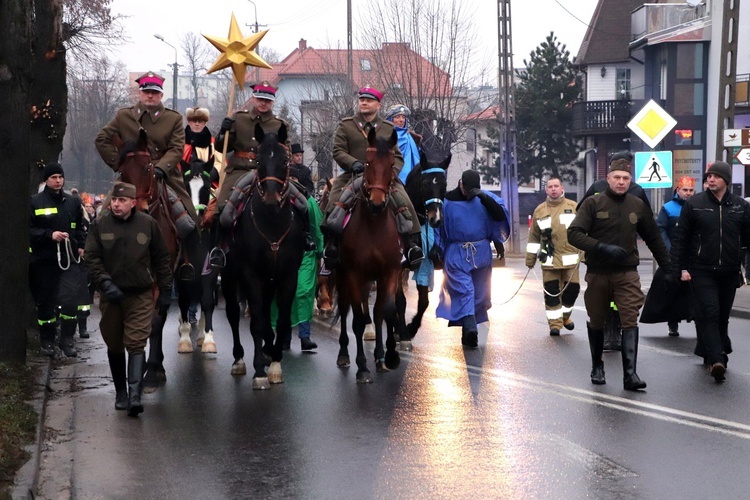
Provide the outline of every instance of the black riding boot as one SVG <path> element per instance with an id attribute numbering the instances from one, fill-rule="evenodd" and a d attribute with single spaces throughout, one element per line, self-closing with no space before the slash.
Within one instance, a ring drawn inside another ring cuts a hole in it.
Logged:
<path id="1" fill-rule="evenodd" d="M 74 337 L 77 325 L 77 318 L 73 318 L 71 319 L 65 319 L 61 320 L 60 335 L 59 347 L 67 357 L 75 357 L 78 355 L 74 345 Z"/>
<path id="2" fill-rule="evenodd" d="M 128 416 L 138 416 L 144 409 L 141 403 L 142 380 L 144 371 L 145 359 L 145 353 L 139 353 L 135 354 L 129 354 L 128 365 Z"/>
<path id="3" fill-rule="evenodd" d="M 116 392 L 115 409 L 118 410 L 128 410 L 128 393 L 126 379 L 126 360 L 125 353 L 115 353 L 108 350 L 107 353 L 111 372 Z"/>
<path id="4" fill-rule="evenodd" d="M 622 330 L 622 356 L 624 385 L 624 389 L 633 391 L 646 388 L 647 384 L 639 378 L 636 372 L 639 331 L 637 327 Z"/>
<path id="5" fill-rule="evenodd" d="M 591 382 L 596 385 L 602 385 L 606 383 L 602 357 L 604 341 L 604 333 L 603 329 L 595 329 L 587 324 L 588 330 L 588 335 L 592 361 Z"/>
<path id="6" fill-rule="evenodd" d="M 210 250 L 209 261 L 212 268 L 220 270 L 226 266 L 226 253 L 228 250 L 228 237 L 227 230 L 223 228 L 219 222 L 220 215 L 218 212 L 214 218 L 215 236 L 216 246 Z"/>
<path id="7" fill-rule="evenodd" d="M 328 270 L 331 270 L 335 268 L 339 261 L 339 247 L 340 235 L 328 229 L 324 229 L 324 234 L 326 238 L 326 245 L 324 249 L 323 256 L 325 261 L 325 265 Z"/>
<path id="8" fill-rule="evenodd" d="M 79 337 L 83 339 L 91 338 L 87 328 L 87 316 L 78 316 L 78 325 Z"/>
<path id="9" fill-rule="evenodd" d="M 404 242 L 405 254 L 408 267 L 413 271 L 417 271 L 424 259 L 424 254 L 422 248 L 422 244 L 421 233 L 416 233 L 403 236 Z"/>

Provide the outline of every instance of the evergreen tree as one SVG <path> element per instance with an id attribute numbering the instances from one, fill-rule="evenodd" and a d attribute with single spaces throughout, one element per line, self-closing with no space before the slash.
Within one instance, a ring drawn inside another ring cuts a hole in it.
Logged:
<path id="1" fill-rule="evenodd" d="M 578 99 L 581 89 L 580 77 L 573 67 L 568 49 L 556 39 L 555 33 L 550 33 L 542 44 L 531 53 L 529 61 L 523 60 L 527 70 L 517 72 L 519 81 L 516 91 L 517 157 L 519 182 L 529 181 L 534 178 L 541 178 L 546 174 L 554 174 L 572 182 L 576 182 L 576 172 L 574 165 L 578 152 L 577 144 L 571 133 L 572 121 L 572 103 Z"/>

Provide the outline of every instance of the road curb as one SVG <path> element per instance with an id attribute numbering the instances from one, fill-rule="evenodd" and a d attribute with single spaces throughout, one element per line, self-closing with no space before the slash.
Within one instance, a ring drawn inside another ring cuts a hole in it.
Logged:
<path id="1" fill-rule="evenodd" d="M 35 386 L 35 397 L 29 402 L 38 416 L 35 438 L 33 443 L 25 447 L 30 456 L 29 460 L 16 473 L 11 491 L 11 499 L 16 500 L 33 500 L 36 496 L 38 484 L 41 455 L 47 401 L 50 390 L 50 383 L 52 360 L 47 357 L 47 361 L 42 360 Z"/>

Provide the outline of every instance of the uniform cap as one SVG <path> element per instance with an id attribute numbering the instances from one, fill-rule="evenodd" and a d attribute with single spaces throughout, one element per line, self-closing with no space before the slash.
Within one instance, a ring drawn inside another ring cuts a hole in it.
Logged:
<path id="1" fill-rule="evenodd" d="M 269 82 L 264 81 L 253 86 L 253 97 L 275 101 L 276 99 L 276 88 L 272 86 Z"/>
<path id="2" fill-rule="evenodd" d="M 361 98 L 367 98 L 376 100 L 379 102 L 381 101 L 384 95 L 382 92 L 368 85 L 366 85 L 359 90 L 358 97 Z"/>
<path id="3" fill-rule="evenodd" d="M 163 92 L 163 86 L 164 78 L 150 71 L 149 72 L 139 77 L 135 80 L 139 85 L 139 90 L 150 90 L 154 91 Z"/>
<path id="4" fill-rule="evenodd" d="M 707 178 L 708 174 L 713 174 L 717 175 L 723 179 L 727 185 L 731 185 L 732 181 L 732 170 L 729 164 L 725 162 L 721 161 L 714 161 L 708 168 L 704 175 L 703 182 L 705 182 Z"/>
<path id="5" fill-rule="evenodd" d="M 116 182 L 113 186 L 112 197 L 117 197 L 136 198 L 136 187 L 131 184 L 123 182 Z"/>
<path id="6" fill-rule="evenodd" d="M 614 154 L 610 160 L 609 168 L 609 172 L 620 170 L 632 173 L 632 155 L 628 152 L 620 152 Z"/>
<path id="7" fill-rule="evenodd" d="M 209 121 L 210 117 L 210 113 L 208 109 L 204 108 L 186 108 L 186 119 L 195 121 L 200 120 Z"/>
<path id="8" fill-rule="evenodd" d="M 62 166 L 56 162 L 52 162 L 45 165 L 43 175 L 44 180 L 45 182 L 50 176 L 58 174 L 65 177 L 64 172 Z"/>

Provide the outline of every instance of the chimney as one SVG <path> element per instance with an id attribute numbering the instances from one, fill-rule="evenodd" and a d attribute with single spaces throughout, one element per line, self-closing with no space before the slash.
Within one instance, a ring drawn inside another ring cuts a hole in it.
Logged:
<path id="1" fill-rule="evenodd" d="M 299 41 L 299 43 L 298 47 L 301 52 L 307 48 L 307 43 L 305 39 L 303 38 L 302 37 Z"/>

